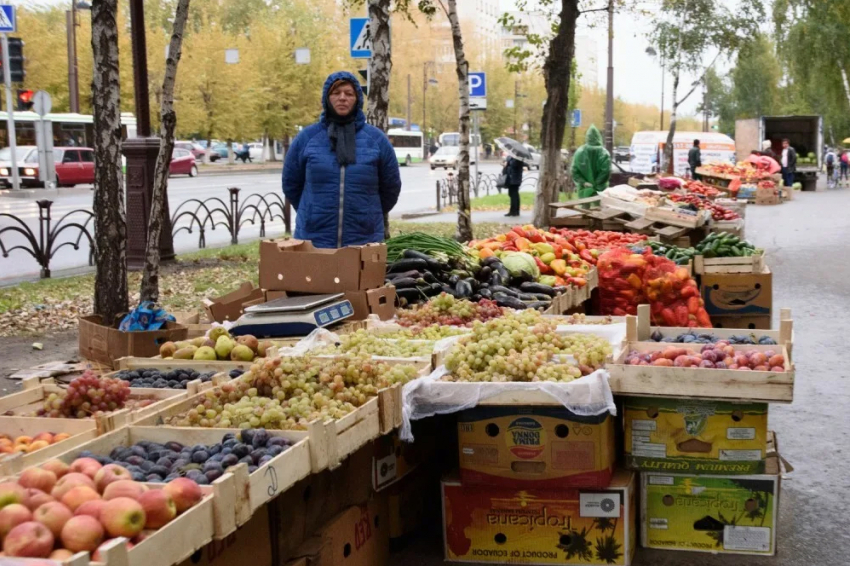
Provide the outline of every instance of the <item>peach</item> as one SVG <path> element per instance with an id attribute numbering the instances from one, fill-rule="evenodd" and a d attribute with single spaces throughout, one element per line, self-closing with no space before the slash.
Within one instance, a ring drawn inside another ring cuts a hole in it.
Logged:
<path id="1" fill-rule="evenodd" d="M 148 491 L 148 487 L 141 483 L 130 480 L 118 480 L 107 485 L 103 494 L 103 499 L 110 500 L 117 498 L 128 498 L 136 500 L 140 497 L 142 493 Z"/>
<path id="2" fill-rule="evenodd" d="M 59 433 L 53 436 L 53 443 L 55 443 L 68 439 L 71 435 L 67 433 Z"/>
<path id="3" fill-rule="evenodd" d="M 102 510 L 107 501 L 100 499 L 88 501 L 82 504 L 74 510 L 74 515 L 88 515 L 93 517 L 99 519 Z"/>
<path id="4" fill-rule="evenodd" d="M 44 440 L 35 441 L 27 447 L 27 454 L 43 448 L 50 446 L 50 443 Z"/>
<path id="5" fill-rule="evenodd" d="M 93 489 L 87 486 L 76 486 L 64 495 L 61 500 L 71 511 L 75 511 L 82 504 L 89 501 L 101 499 L 99 494 Z"/>
<path id="6" fill-rule="evenodd" d="M 29 436 L 20 436 L 15 438 L 14 443 L 17 444 L 30 444 L 33 440 L 33 438 Z"/>
<path id="7" fill-rule="evenodd" d="M 132 480 L 132 474 L 120 465 L 114 464 L 109 464 L 99 469 L 94 478 L 95 486 L 98 492 L 103 493 L 106 487 L 112 483 L 121 480 Z"/>
<path id="8" fill-rule="evenodd" d="M 117 537 L 122 536 L 127 538 L 131 538 L 135 536 L 144 529 L 146 521 L 146 515 L 144 510 L 139 502 L 133 499 L 126 497 L 119 497 L 108 501 L 104 506 L 101 512 L 101 522 L 111 537 Z"/>
<path id="9" fill-rule="evenodd" d="M 51 471 L 60 479 L 69 472 L 69 466 L 65 463 L 60 460 L 53 459 L 46 462 L 39 467 L 46 470 Z"/>
<path id="10" fill-rule="evenodd" d="M 66 549 L 62 548 L 54 550 L 49 556 L 48 559 L 59 561 L 63 561 L 68 559 L 72 557 L 76 553 Z"/>
<path id="11" fill-rule="evenodd" d="M 163 491 L 172 497 L 176 506 L 178 514 L 182 513 L 196 504 L 202 499 L 203 495 L 198 484 L 192 480 L 187 478 L 176 478 L 163 487 Z"/>
<path id="12" fill-rule="evenodd" d="M 3 545 L 3 551 L 6 556 L 23 557 L 46 558 L 52 552 L 55 540 L 53 535 L 49 529 L 40 523 L 33 521 L 29 521 L 18 525 L 11 530 L 5 539 Z"/>
<path id="13" fill-rule="evenodd" d="M 98 548 L 103 540 L 104 534 L 104 529 L 100 522 L 93 517 L 86 515 L 80 515 L 72 518 L 67 522 L 61 533 L 61 541 L 64 547 L 74 552 L 93 551 Z"/>
<path id="14" fill-rule="evenodd" d="M 15 503 L 25 505 L 27 501 L 26 488 L 14 482 L 4 482 L 0 484 L 0 509 L 8 505 Z"/>
<path id="15" fill-rule="evenodd" d="M 48 445 L 54 443 L 54 435 L 49 432 L 43 432 L 36 435 L 33 439 L 33 441 L 47 441 Z"/>
<path id="16" fill-rule="evenodd" d="M 778 354 L 771 356 L 768 360 L 767 365 L 772 367 L 777 366 L 784 367 L 785 360 L 783 355 Z"/>
<path id="17" fill-rule="evenodd" d="M 52 533 L 56 537 L 58 537 L 64 526 L 73 516 L 72 510 L 62 503 L 56 502 L 47 503 L 36 509 L 33 515 L 34 520 L 46 526 Z"/>
<path id="18" fill-rule="evenodd" d="M 41 468 L 30 468 L 23 471 L 18 480 L 18 484 L 26 488 L 31 488 L 40 490 L 46 493 L 51 492 L 58 479 L 55 473 Z"/>
<path id="19" fill-rule="evenodd" d="M 2 540 L 13 528 L 22 523 L 33 520 L 32 512 L 26 507 L 20 504 L 13 503 L 0 510 L 0 540 Z"/>
<path id="20" fill-rule="evenodd" d="M 70 466 L 70 472 L 76 472 L 81 473 L 93 478 L 97 472 L 103 467 L 97 460 L 89 457 L 77 458 Z"/>
<path id="21" fill-rule="evenodd" d="M 157 529 L 168 523 L 176 517 L 177 513 L 177 509 L 173 499 L 169 494 L 160 489 L 154 489 L 142 494 L 138 500 L 145 512 L 146 516 L 145 529 Z"/>
<path id="22" fill-rule="evenodd" d="M 94 483 L 92 479 L 85 474 L 74 472 L 70 472 L 59 479 L 51 492 L 51 495 L 58 500 L 61 500 L 64 495 L 73 488 L 82 485 L 90 487 L 94 490 Z"/>
<path id="23" fill-rule="evenodd" d="M 27 494 L 27 500 L 26 505 L 31 511 L 35 511 L 37 508 L 46 503 L 56 501 L 56 499 L 49 494 L 37 489 L 30 488 L 26 490 Z"/>

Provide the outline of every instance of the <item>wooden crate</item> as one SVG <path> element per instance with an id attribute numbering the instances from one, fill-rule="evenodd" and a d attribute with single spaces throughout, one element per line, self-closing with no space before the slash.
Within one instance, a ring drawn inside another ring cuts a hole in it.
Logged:
<path id="1" fill-rule="evenodd" d="M 704 329 L 683 327 L 664 327 L 651 325 L 650 305 L 639 305 L 637 309 L 638 313 L 637 317 L 631 316 L 626 317 L 627 330 L 626 341 L 631 342 L 649 342 L 664 345 L 669 343 L 651 341 L 652 332 L 659 331 L 665 336 L 674 336 L 693 331 L 713 334 L 722 339 L 737 335 L 753 335 L 757 337 L 767 336 L 776 341 L 777 345 L 786 347 L 790 356 L 793 346 L 793 321 L 791 317 L 791 309 L 787 308 L 780 309 L 780 326 L 778 330 L 760 330 L 725 328 L 708 328 Z"/>
<path id="2" fill-rule="evenodd" d="M 763 254 L 755 254 L 751 256 L 741 257 L 706 258 L 701 255 L 696 255 L 694 261 L 694 269 L 697 274 L 710 273 L 724 273 L 728 274 L 743 273 L 760 273 L 764 271 L 765 263 Z"/>
<path id="3" fill-rule="evenodd" d="M 735 346 L 736 350 L 778 351 L 785 356 L 785 372 L 725 370 L 694 368 L 625 365 L 625 360 L 630 351 L 646 352 L 660 350 L 671 346 L 697 352 L 702 348 L 703 344 L 664 344 L 652 342 L 628 342 L 616 362 L 606 366 L 609 373 L 612 392 L 619 395 L 709 399 L 763 402 L 789 403 L 793 401 L 795 369 L 785 346 Z"/>
<path id="4" fill-rule="evenodd" d="M 553 298 L 551 305 L 543 314 L 556 315 L 563 314 L 581 305 L 590 298 L 592 291 L 598 287 L 598 272 L 594 266 L 589 272 L 586 278 L 586 285 L 582 287 L 569 286 L 565 292 Z"/>
<path id="5" fill-rule="evenodd" d="M 74 447 L 87 442 L 97 437 L 98 433 L 97 424 L 94 419 L 57 419 L 37 417 L 0 417 L 0 433 L 6 434 L 14 438 L 21 435 L 34 436 L 42 432 L 50 432 L 55 434 L 64 432 L 72 435 L 66 439 L 29 453 L 20 453 L 4 454 L 0 461 L 0 476 L 7 476 L 14 475 L 26 468 L 45 462 Z"/>
<path id="6" fill-rule="evenodd" d="M 648 207 L 643 217 L 649 221 L 663 223 L 672 226 L 676 226 L 693 229 L 705 225 L 710 217 L 706 210 L 699 211 L 694 215 L 683 214 L 671 209 L 660 207 Z"/>
<path id="7" fill-rule="evenodd" d="M 210 371 L 223 372 L 229 371 L 235 369 L 240 369 L 246 371 L 250 369 L 254 362 L 220 361 L 183 360 L 169 359 L 163 359 L 160 357 L 149 358 L 131 357 L 127 357 L 116 360 L 115 365 L 118 370 L 135 369 L 155 369 L 161 371 L 168 371 L 176 369 L 192 369 L 201 372 L 206 372 Z"/>

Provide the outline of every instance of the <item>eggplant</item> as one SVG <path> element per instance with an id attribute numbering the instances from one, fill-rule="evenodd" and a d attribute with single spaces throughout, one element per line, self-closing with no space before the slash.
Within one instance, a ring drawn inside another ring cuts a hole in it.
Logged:
<path id="1" fill-rule="evenodd" d="M 428 271 L 421 275 L 423 279 L 430 284 L 438 282 L 436 277 L 432 272 Z"/>
<path id="2" fill-rule="evenodd" d="M 510 280 L 511 276 L 507 269 L 500 262 L 499 264 L 495 264 L 491 266 L 492 270 L 500 275 L 503 281 L 506 282 Z"/>
<path id="3" fill-rule="evenodd" d="M 473 292 L 472 286 L 468 282 L 467 280 L 461 280 L 456 283 L 455 288 L 456 293 L 459 298 L 469 298 L 472 296 Z"/>
<path id="4" fill-rule="evenodd" d="M 398 289 L 412 288 L 417 286 L 420 280 L 408 277 L 406 278 L 398 278 L 393 280 L 391 284 L 395 286 L 397 290 Z"/>
<path id="5" fill-rule="evenodd" d="M 482 289 L 486 289 L 490 287 L 489 283 L 483 282 L 479 284 L 479 287 Z"/>
<path id="6" fill-rule="evenodd" d="M 501 264 L 501 259 L 494 255 L 488 257 L 484 259 L 480 262 L 482 266 L 492 266 L 495 264 Z"/>
<path id="7" fill-rule="evenodd" d="M 473 291 L 477 291 L 480 287 L 478 280 L 473 277 L 472 277 L 461 280 L 466 282 L 472 287 Z"/>
<path id="8" fill-rule="evenodd" d="M 424 293 L 429 297 L 439 295 L 442 291 L 442 285 L 439 283 L 431 283 L 429 286 L 421 288 Z"/>
<path id="9" fill-rule="evenodd" d="M 541 293 L 530 293 L 535 296 L 538 301 L 551 302 L 552 297 L 548 295 Z"/>
<path id="10" fill-rule="evenodd" d="M 460 276 L 456 274 L 452 274 L 446 281 L 448 284 L 454 287 L 461 279 L 461 277 Z"/>
<path id="11" fill-rule="evenodd" d="M 424 253 L 417 251 L 418 250 L 406 249 L 402 254 L 404 258 L 413 259 L 420 259 L 424 261 L 428 264 L 428 269 L 438 271 L 446 270 L 447 266 L 434 258 Z"/>
<path id="12" fill-rule="evenodd" d="M 554 297 L 556 293 L 553 288 L 539 283 L 533 282 L 525 282 L 520 285 L 520 289 L 525 292 L 531 293 L 535 293 L 546 294 L 547 296 Z"/>
<path id="13" fill-rule="evenodd" d="M 448 285 L 442 285 L 441 287 L 441 291 L 453 296 L 453 297 L 458 298 L 457 291 L 456 293 L 455 289 Z"/>
<path id="14" fill-rule="evenodd" d="M 524 310 L 528 308 L 527 304 L 523 302 L 517 298 L 502 294 L 500 294 L 497 298 L 494 294 L 494 300 L 498 306 L 511 308 L 519 310 Z"/>
<path id="15" fill-rule="evenodd" d="M 503 286 L 497 286 L 491 285 L 490 288 L 491 292 L 493 292 L 495 297 L 495 293 L 501 293 L 513 297 L 517 297 L 518 293 L 513 289 Z"/>
<path id="16" fill-rule="evenodd" d="M 519 288 L 523 283 L 530 282 L 534 280 L 533 276 L 529 273 L 522 271 L 519 275 L 511 277 L 511 285 Z"/>
<path id="17" fill-rule="evenodd" d="M 400 298 L 404 299 L 408 301 L 408 303 L 414 303 L 424 298 L 424 297 L 420 290 L 414 287 L 415 288 L 406 288 L 396 289 L 396 295 Z"/>
<path id="18" fill-rule="evenodd" d="M 412 259 L 404 258 L 396 261 L 388 266 L 388 273 L 397 273 L 412 270 L 424 271 L 428 268 L 428 264 L 425 260 L 419 259 Z"/>
<path id="19" fill-rule="evenodd" d="M 405 272 L 395 273 L 391 273 L 387 274 L 386 279 L 392 280 L 398 278 L 407 277 L 418 278 L 423 275 L 417 270 L 411 270 Z"/>
<path id="20" fill-rule="evenodd" d="M 499 286 L 503 285 L 505 281 L 502 277 L 498 271 L 494 271 L 489 278 L 488 283 L 491 288 L 495 286 Z"/>
<path id="21" fill-rule="evenodd" d="M 484 266 L 478 271 L 477 277 L 479 281 L 487 281 L 492 273 L 492 269 L 488 266 Z"/>
<path id="22" fill-rule="evenodd" d="M 476 302 L 480 301 L 482 297 L 481 295 L 476 293 L 477 294 L 473 294 L 470 298 L 471 301 Z"/>
<path id="23" fill-rule="evenodd" d="M 478 294 L 483 298 L 488 299 L 492 299 L 493 295 L 490 289 L 488 288 L 480 288 Z"/>
<path id="24" fill-rule="evenodd" d="M 527 308 L 536 310 L 543 309 L 547 309 L 551 306 L 551 302 L 541 301 L 526 303 Z"/>
<path id="25" fill-rule="evenodd" d="M 526 301 L 531 301 L 535 302 L 539 299 L 533 294 L 527 293 L 518 293 L 517 297 L 521 300 Z"/>

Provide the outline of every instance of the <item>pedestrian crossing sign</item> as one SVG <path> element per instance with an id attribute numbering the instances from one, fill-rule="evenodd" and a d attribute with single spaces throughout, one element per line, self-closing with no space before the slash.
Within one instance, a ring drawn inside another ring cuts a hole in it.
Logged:
<path id="1" fill-rule="evenodd" d="M 353 58 L 371 58 L 372 54 L 372 38 L 370 33 L 369 18 L 350 18 L 350 56 Z"/>
<path id="2" fill-rule="evenodd" d="M 0 33 L 13 33 L 17 31 L 16 26 L 16 18 L 15 7 L 12 5 L 0 5 Z"/>

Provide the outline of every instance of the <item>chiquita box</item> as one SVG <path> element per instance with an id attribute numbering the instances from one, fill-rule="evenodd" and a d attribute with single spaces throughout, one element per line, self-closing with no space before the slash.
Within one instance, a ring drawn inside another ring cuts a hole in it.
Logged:
<path id="1" fill-rule="evenodd" d="M 569 489 L 565 490 L 535 489 L 522 490 L 490 486 L 467 486 L 455 480 L 442 481 L 442 490 L 445 557 L 447 561 L 496 564 L 559 565 L 597 564 L 630 565 L 634 557 L 636 541 L 635 521 L 636 515 L 636 474 L 618 469 L 608 489 Z"/>
<path id="2" fill-rule="evenodd" d="M 491 406 L 462 411 L 458 416 L 460 477 L 465 485 L 489 485 L 511 487 L 555 488 L 576 487 L 604 488 L 608 486 L 616 459 L 614 417 L 608 414 L 586 417 L 576 415 L 562 407 L 539 407 Z"/>
<path id="3" fill-rule="evenodd" d="M 661 472 L 707 474 L 747 474 L 762 473 L 765 469 L 768 429 L 768 409 L 765 403 L 735 403 L 705 400 L 626 397 L 623 404 L 625 439 L 626 467 L 635 470 Z"/>

